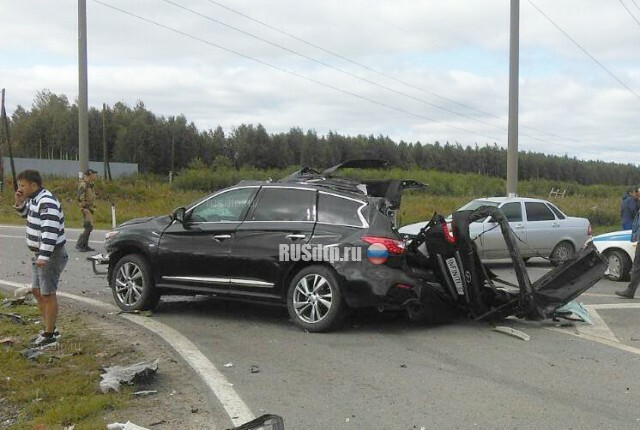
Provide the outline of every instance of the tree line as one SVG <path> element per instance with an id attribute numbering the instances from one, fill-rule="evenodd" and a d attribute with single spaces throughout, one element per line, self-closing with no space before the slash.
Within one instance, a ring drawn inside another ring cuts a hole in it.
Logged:
<path id="1" fill-rule="evenodd" d="M 214 129 L 200 130 L 183 115 L 166 117 L 154 114 L 140 101 L 133 108 L 121 102 L 99 109 L 92 106 L 89 110 L 89 160 L 104 161 L 103 130 L 109 161 L 138 163 L 142 172 L 166 175 L 171 170 L 177 171 L 195 163 L 211 167 L 250 167 L 262 169 L 283 168 L 294 166 L 328 167 L 349 159 L 374 158 L 389 160 L 392 165 L 404 168 L 419 168 L 458 173 L 469 173 L 506 178 L 507 151 L 496 144 L 465 146 L 455 143 L 396 142 L 386 136 L 361 135 L 345 136 L 336 132 L 320 135 L 314 130 L 305 131 L 295 126 L 287 132 L 269 133 L 262 125 L 241 124 L 226 134 L 219 125 Z M 76 103 L 70 103 L 66 96 L 44 90 L 37 93 L 30 110 L 19 105 L 10 117 L 10 132 L 14 156 L 53 159 L 78 159 L 78 108 Z M 600 184 L 623 185 L 640 183 L 640 168 L 634 165 L 599 161 L 586 161 L 534 152 L 519 152 L 519 180 L 537 180 L 574 181 L 582 185 Z M 2 129 L 2 143 L 0 155 L 7 155 L 6 140 Z"/>

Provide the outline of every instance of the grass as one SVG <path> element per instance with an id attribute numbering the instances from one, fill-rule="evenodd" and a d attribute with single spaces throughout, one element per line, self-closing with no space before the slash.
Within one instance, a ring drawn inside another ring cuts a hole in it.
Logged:
<path id="1" fill-rule="evenodd" d="M 111 227 L 111 204 L 115 205 L 117 223 L 134 218 L 171 213 L 174 208 L 185 205 L 220 187 L 236 183 L 241 179 L 255 179 L 280 178 L 295 170 L 264 171 L 244 168 L 239 171 L 232 169 L 199 169 L 180 172 L 173 185 L 167 183 L 164 178 L 147 175 L 134 175 L 109 182 L 97 181 L 96 188 L 98 197 L 94 216 L 96 228 L 107 229 Z M 448 214 L 473 198 L 504 194 L 504 179 L 471 174 L 458 174 L 421 170 L 410 170 L 393 169 L 383 172 L 371 170 L 358 171 L 360 177 L 375 179 L 388 178 L 410 178 L 429 184 L 425 189 L 405 192 L 398 218 L 400 225 L 429 219 L 434 212 Z M 556 183 L 546 180 L 534 181 L 524 181 L 519 184 L 520 195 L 549 199 L 568 215 L 589 218 L 595 234 L 619 229 L 619 210 L 620 200 L 624 187 L 605 185 L 587 186 L 569 183 Z M 65 178 L 45 178 L 45 186 L 60 198 L 62 203 L 67 227 L 81 228 L 81 216 L 76 200 L 77 181 Z M 17 224 L 23 223 L 12 208 L 13 202 L 13 192 L 8 179 L 4 190 L 0 195 L 0 223 Z M 551 187 L 567 189 L 567 196 L 563 198 L 547 196 Z"/>
<path id="2" fill-rule="evenodd" d="M 4 399 L 1 405 L 3 410 L 17 412 L 17 419 L 11 429 L 50 429 L 73 425 L 76 430 L 105 428 L 104 415 L 111 411 L 132 407 L 136 400 L 132 394 L 133 390 L 125 386 L 120 393 L 101 394 L 98 389 L 100 369 L 108 365 L 105 351 L 111 351 L 116 345 L 88 329 L 78 315 L 61 314 L 60 325 L 63 329 L 63 337 L 56 348 L 47 349 L 45 354 L 32 361 L 20 354 L 28 345 L 31 338 L 36 335 L 41 326 L 33 323 L 40 318 L 37 307 L 32 305 L 21 305 L 13 308 L 0 308 L 2 313 L 11 313 L 21 315 L 26 324 L 17 324 L 4 317 L 0 317 L 0 331 L 2 338 L 11 337 L 16 340 L 12 346 L 1 345 L 0 350 L 0 399 Z"/>

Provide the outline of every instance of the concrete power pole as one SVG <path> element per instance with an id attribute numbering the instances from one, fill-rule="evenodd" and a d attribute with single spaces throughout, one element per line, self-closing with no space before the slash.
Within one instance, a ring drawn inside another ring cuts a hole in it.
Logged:
<path id="1" fill-rule="evenodd" d="M 518 181 L 518 97 L 519 91 L 518 87 L 519 79 L 519 0 L 511 0 L 510 25 L 510 60 L 509 83 L 509 107 L 508 130 L 507 174 L 507 196 L 513 196 L 517 195 Z"/>
<path id="2" fill-rule="evenodd" d="M 86 13 L 86 0 L 78 0 L 78 59 L 79 81 L 79 92 L 78 105 L 79 119 L 79 163 L 80 175 L 89 168 L 89 160 L 88 105 L 88 90 L 87 67 L 87 36 Z"/>

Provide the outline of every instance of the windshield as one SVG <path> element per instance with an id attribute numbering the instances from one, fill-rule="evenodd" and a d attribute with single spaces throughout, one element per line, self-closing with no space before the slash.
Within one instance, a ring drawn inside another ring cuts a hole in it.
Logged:
<path id="1" fill-rule="evenodd" d="M 496 202 L 485 200 L 472 200 L 472 201 L 466 204 L 457 210 L 474 210 L 482 206 L 498 206 L 499 204 L 500 203 Z"/>

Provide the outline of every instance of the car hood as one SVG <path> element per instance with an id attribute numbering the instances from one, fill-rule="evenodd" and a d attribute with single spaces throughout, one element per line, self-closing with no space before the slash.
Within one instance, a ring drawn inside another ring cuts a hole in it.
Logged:
<path id="1" fill-rule="evenodd" d="M 148 227 L 146 226 L 141 226 L 144 224 L 148 224 L 149 228 L 155 229 L 159 227 L 165 227 L 169 225 L 172 221 L 171 217 L 167 215 L 162 216 L 146 217 L 137 218 L 126 221 L 119 225 L 118 228 L 127 227 Z"/>
<path id="2" fill-rule="evenodd" d="M 630 241 L 632 232 L 631 230 L 623 230 L 601 234 L 593 237 L 593 242 L 604 241 Z"/>

